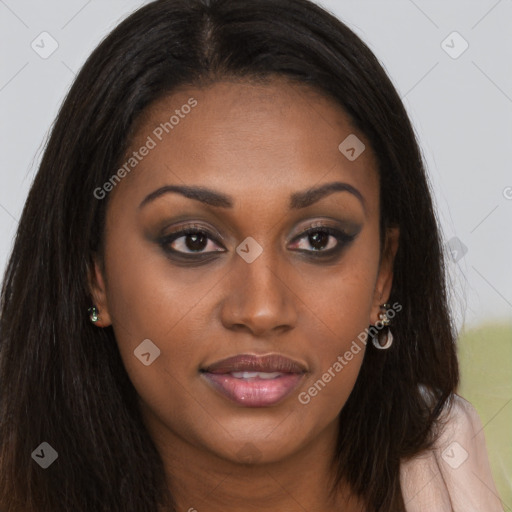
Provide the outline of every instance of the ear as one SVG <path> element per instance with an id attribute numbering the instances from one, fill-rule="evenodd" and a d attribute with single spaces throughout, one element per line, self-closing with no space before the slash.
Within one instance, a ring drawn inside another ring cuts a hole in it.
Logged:
<path id="1" fill-rule="evenodd" d="M 387 302 L 389 298 L 392 286 L 393 278 L 393 265 L 398 247 L 399 243 L 399 227 L 395 227 L 386 229 L 386 237 L 378 275 L 375 288 L 371 314 L 371 322 L 373 326 L 379 319 L 380 309 L 380 305 Z"/>
<path id="2" fill-rule="evenodd" d="M 95 326 L 104 327 L 111 325 L 111 319 L 108 308 L 105 282 L 104 271 L 98 260 L 97 255 L 93 259 L 93 265 L 88 277 L 90 293 L 94 304 L 98 310 L 98 321 L 94 323 Z"/>

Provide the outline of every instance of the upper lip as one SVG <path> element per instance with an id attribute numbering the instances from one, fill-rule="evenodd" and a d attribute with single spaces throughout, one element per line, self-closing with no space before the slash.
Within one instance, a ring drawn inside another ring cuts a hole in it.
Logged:
<path id="1" fill-rule="evenodd" d="M 272 354 L 260 356 L 251 354 L 239 354 L 216 362 L 202 369 L 201 371 L 211 373 L 221 374 L 242 371 L 263 372 L 302 373 L 306 372 L 306 366 L 297 361 L 279 354 Z"/>

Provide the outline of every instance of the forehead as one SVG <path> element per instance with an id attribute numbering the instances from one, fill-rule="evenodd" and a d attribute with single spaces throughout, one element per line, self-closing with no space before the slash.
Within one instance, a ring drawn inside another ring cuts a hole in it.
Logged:
<path id="1" fill-rule="evenodd" d="M 220 189 L 233 196 L 256 196 L 265 192 L 267 197 L 286 192 L 286 198 L 292 192 L 330 181 L 341 180 L 365 191 L 371 203 L 378 194 L 378 180 L 376 161 L 367 140 L 352 125 L 348 116 L 337 103 L 308 87 L 281 79 L 276 79 L 264 84 L 239 81 L 225 81 L 201 88 L 184 88 L 163 97 L 146 110 L 137 122 L 129 149 L 124 157 L 124 164 L 143 147 L 150 148 L 143 157 L 138 154 L 136 164 L 116 190 L 116 195 L 123 189 L 148 193 L 156 187 L 171 184 L 191 184 Z M 345 140 L 359 152 L 364 146 L 364 150 L 354 161 L 342 152 Z"/>

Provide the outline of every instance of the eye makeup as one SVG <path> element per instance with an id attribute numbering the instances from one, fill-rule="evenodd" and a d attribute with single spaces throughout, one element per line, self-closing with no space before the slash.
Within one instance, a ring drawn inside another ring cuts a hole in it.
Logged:
<path id="1" fill-rule="evenodd" d="M 222 241 L 223 237 L 217 232 L 208 227 L 196 222 L 190 222 L 176 227 L 170 232 L 158 237 L 157 242 L 165 254 L 171 261 L 197 263 L 202 263 L 218 259 L 223 253 L 228 252 Z M 288 249 L 314 261 L 332 260 L 338 257 L 355 239 L 360 231 L 362 226 L 351 223 L 336 223 L 331 220 L 317 221 L 311 223 L 297 235 L 293 236 L 287 246 Z M 347 224 L 349 229 L 336 226 L 333 224 Z"/>

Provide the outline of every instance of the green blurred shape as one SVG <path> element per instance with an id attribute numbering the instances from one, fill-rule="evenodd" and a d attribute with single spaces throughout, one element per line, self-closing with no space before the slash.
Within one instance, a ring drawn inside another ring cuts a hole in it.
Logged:
<path id="1" fill-rule="evenodd" d="M 485 437 L 494 480 L 503 503 L 504 511 L 512 510 L 512 324 L 504 323 L 490 323 L 461 332 L 458 341 L 458 351 L 461 375 L 461 383 L 458 393 L 472 403 L 476 409 L 484 426 Z"/>

